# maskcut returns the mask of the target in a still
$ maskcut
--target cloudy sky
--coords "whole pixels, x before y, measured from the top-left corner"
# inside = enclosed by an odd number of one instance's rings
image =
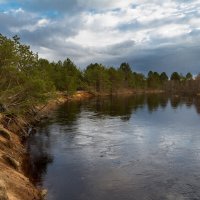
[[[39,53],[39,56],[51,60],[63,60],[68,57],[73,60],[75,64],[82,68],[93,62],[97,62],[118,67],[123,62],[129,62],[134,71],[145,72],[151,70],[171,72],[176,71],[184,73],[190,71],[195,74],[200,72],[200,0],[97,0],[0,0],[0,33],[9,37],[18,34],[21,38],[22,42],[29,44],[34,51]]]

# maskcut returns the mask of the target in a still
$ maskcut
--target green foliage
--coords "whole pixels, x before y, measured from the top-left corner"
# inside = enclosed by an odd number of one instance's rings
[[[109,80],[108,80],[110,84],[110,92],[113,93],[118,91],[121,86],[122,82],[123,82],[123,78],[121,74],[120,74],[118,70],[112,67],[111,66],[108,70],[108,74]]]
[[[149,71],[148,75],[147,82],[149,88],[157,89],[161,87],[161,84],[160,75],[156,72]]]
[[[46,77],[41,74],[38,70],[38,59],[37,55],[32,52],[28,46],[20,44],[18,36],[16,36],[11,39],[9,39],[1,35],[0,36],[0,96],[0,103],[3,104],[7,112],[25,112],[30,107],[40,102],[44,102],[47,98],[49,92],[53,92],[54,87],[51,81]]]
[[[171,75],[170,81],[171,80],[176,81],[180,81],[181,77],[178,73],[179,72],[173,72]]]
[[[192,80],[193,78],[192,74],[189,72],[186,74],[186,80]]]
[[[19,37],[15,36],[11,39],[6,38],[8,37],[2,36],[0,33],[0,67],[5,67],[12,66],[19,70],[23,71],[30,74],[31,73],[31,69],[36,66],[38,58],[37,54],[35,54],[31,51],[29,46],[20,44],[20,40]]]
[[[63,75],[65,76],[66,80],[66,87],[65,89],[70,93],[72,93],[76,91],[79,87],[80,85],[81,87],[81,74],[80,70],[78,70],[74,63],[68,58],[68,59],[63,62],[64,73]]]
[[[71,94],[78,90],[87,90],[96,93],[115,93],[121,90],[132,89],[144,89],[151,88],[149,89],[171,88],[174,90],[181,88],[180,83],[186,87],[191,87],[191,85],[196,85],[196,90],[200,90],[196,83],[200,79],[199,76],[193,81],[191,73],[187,73],[185,77],[177,72],[172,73],[170,80],[165,72],[159,73],[150,71],[147,77],[140,73],[133,72],[129,64],[125,62],[121,64],[119,68],[107,67],[97,63],[91,64],[83,71],[79,70],[75,64],[68,58],[62,62],[63,61],[51,62],[45,59],[38,59],[38,55],[32,52],[29,46],[21,44],[19,37],[15,36],[10,39],[0,34],[0,104],[4,107],[7,112],[16,113],[25,113],[29,108],[47,100],[56,91],[65,91],[69,94]]]
[[[70,59],[66,59],[64,62],[58,61],[57,63],[53,62],[54,63],[49,63],[48,60],[43,59],[39,59],[38,64],[39,62],[39,68],[38,70],[43,73],[44,76],[49,77],[49,78],[53,83],[56,89],[57,90],[62,91],[66,91],[70,94],[76,91],[81,85],[81,80],[82,76],[81,73]]]
[[[168,77],[166,73],[164,72],[163,71],[160,75],[160,79],[161,83],[165,83],[164,82],[168,81],[169,78]]]
[[[119,71],[121,74],[123,81],[123,86],[126,87],[130,87],[132,83],[133,79],[131,78],[133,78],[132,73],[132,71],[128,63],[122,63],[120,66]]]
[[[99,93],[103,92],[110,93],[115,93],[118,91],[126,89],[142,88],[143,90],[146,86],[146,79],[144,75],[132,71],[128,63],[122,63],[120,67],[121,68],[116,69],[112,67],[107,68],[104,66],[100,64],[94,63],[96,64],[90,64],[86,69],[83,75],[86,86],[85,88],[90,91]]]
[[[84,72],[84,77],[87,84],[87,89],[91,91],[98,92],[104,92],[109,91],[110,87],[110,84],[108,71],[102,64],[98,64],[97,63],[93,64],[90,64],[86,69]]]
[[[122,63],[120,66],[120,70],[121,70],[125,73],[127,74],[132,72],[129,64],[127,63]]]
[[[133,86],[131,87],[138,89],[145,89],[146,87],[146,79],[144,75],[140,73],[133,72]]]

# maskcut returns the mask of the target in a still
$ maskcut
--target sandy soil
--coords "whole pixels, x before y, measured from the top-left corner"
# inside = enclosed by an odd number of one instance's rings
[[[7,130],[5,130],[1,125],[0,130],[0,132],[4,131],[8,131],[9,136],[10,134],[10,139],[6,138],[0,133],[0,188],[0,199],[2,200],[6,199],[13,200],[18,200],[22,199],[26,200],[41,199],[40,191],[34,187],[34,186],[29,180],[29,179],[24,176],[22,169],[22,162],[26,152],[24,148],[19,139],[18,135]]]

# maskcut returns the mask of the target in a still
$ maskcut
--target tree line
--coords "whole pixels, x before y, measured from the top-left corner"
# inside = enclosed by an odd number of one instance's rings
[[[169,92],[188,91],[191,93],[196,93],[200,92],[200,75],[193,78],[192,74],[188,73],[184,76],[174,71],[169,78],[165,72],[160,73],[151,71],[145,76],[144,74],[133,71],[128,63],[122,63],[119,68],[109,67],[97,63],[91,64],[81,71],[68,57],[65,61],[51,62],[46,59],[39,58],[37,54],[33,53],[28,45],[22,44],[19,37],[8,38],[0,34],[0,111],[3,112],[5,110],[11,112],[24,112],[33,105],[46,101],[49,98],[57,91],[64,91],[68,94],[71,94],[78,90],[85,90],[97,94],[105,93],[112,94],[127,90],[159,90],[161,89]]]

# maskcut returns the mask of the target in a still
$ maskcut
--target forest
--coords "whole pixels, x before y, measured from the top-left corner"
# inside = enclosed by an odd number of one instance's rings
[[[57,91],[61,91],[68,95],[81,90],[90,92],[94,94],[116,94],[125,91],[135,91],[162,90],[171,93],[177,93],[193,95],[200,93],[200,75],[194,77],[189,71],[185,76],[177,72],[173,72],[169,77],[165,72],[160,73],[151,71],[145,76],[144,74],[133,71],[129,64],[125,62],[123,63],[117,68],[96,63],[88,65],[83,71],[75,65],[68,57],[65,61],[51,62],[46,59],[39,58],[37,54],[30,50],[30,46],[21,43],[18,35],[11,38],[1,35],[0,36],[0,112],[4,112],[22,114],[34,105],[42,103],[46,101],[54,95]]]

